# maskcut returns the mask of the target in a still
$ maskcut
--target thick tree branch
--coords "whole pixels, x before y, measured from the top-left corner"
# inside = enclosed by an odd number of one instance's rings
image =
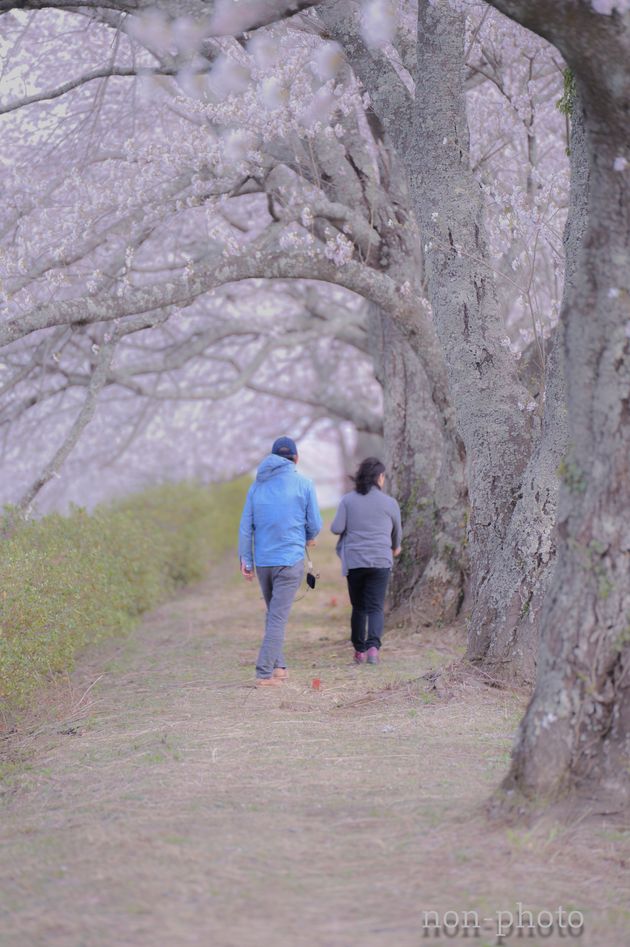
[[[399,154],[403,155],[409,144],[408,136],[413,123],[413,99],[391,62],[381,50],[368,48],[361,36],[355,11],[350,4],[341,3],[336,0],[327,0],[318,4],[318,14],[328,33],[346,49],[352,69],[369,93],[372,101],[373,115],[380,123]]]
[[[630,29],[630,13],[605,15],[595,11],[590,0],[489,0],[490,4],[507,16],[551,42],[561,53],[581,82],[580,93],[586,106],[599,110],[604,106],[610,110],[610,119],[615,111],[613,104],[621,97],[622,89],[626,98],[630,96],[630,75],[627,68],[628,44],[628,33]],[[627,125],[627,107],[615,114],[615,122],[621,133]]]
[[[215,0],[59,0],[0,0],[0,14],[14,9],[31,10],[55,9],[81,12],[93,10],[108,9],[120,14],[137,14],[143,11],[156,8],[171,16],[213,17],[211,31],[214,36],[239,36],[243,33],[263,27],[306,10],[318,4],[322,0],[232,0],[232,4],[223,3],[217,12]]]
[[[358,431],[383,435],[383,415],[371,411],[346,398],[337,397],[331,392],[310,396],[294,391],[290,393],[280,391],[270,386],[250,382],[247,386],[248,389],[260,394],[284,400],[288,400],[314,407],[323,409],[337,419],[351,422]]]
[[[78,442],[83,432],[94,416],[99,396],[106,383],[118,337],[112,337],[101,345],[97,364],[90,381],[84,402],[76,418],[63,442],[42,472],[24,493],[17,506],[21,512],[26,512],[37,495],[52,478],[57,475],[59,470]]]
[[[243,33],[252,31],[295,15],[319,4],[322,0],[233,0],[230,6],[226,3],[216,12],[212,22],[212,36],[235,36],[240,37]]]
[[[227,283],[259,278],[268,279],[312,279],[342,286],[374,301],[397,318],[402,327],[406,327],[422,349],[423,341],[432,346],[432,328],[426,319],[418,320],[416,300],[401,294],[400,288],[390,277],[352,260],[339,267],[320,250],[306,252],[277,249],[278,230],[271,228],[264,237],[248,246],[241,256],[230,259],[219,258],[200,266],[192,278],[165,282],[145,288],[130,289],[120,297],[109,295],[90,296],[41,306],[22,316],[14,318],[0,328],[0,346],[4,346],[40,330],[60,325],[88,325],[111,321],[170,307],[186,307],[200,296]]]
[[[47,101],[60,97],[70,91],[96,79],[118,76],[125,77],[135,77],[139,75],[138,69],[131,67],[114,67],[110,66],[97,69],[67,82],[51,90],[47,90],[28,96],[5,105],[0,105],[0,115],[5,114],[38,102]],[[176,74],[176,69],[159,69],[150,71],[150,74],[172,76]]]

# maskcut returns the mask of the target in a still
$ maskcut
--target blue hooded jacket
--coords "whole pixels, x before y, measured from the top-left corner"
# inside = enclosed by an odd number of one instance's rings
[[[249,489],[241,518],[239,534],[239,557],[247,569],[252,569],[252,543],[254,547],[254,559],[256,566],[293,566],[304,557],[305,543],[315,538],[323,527],[313,482],[301,475],[293,461],[272,453],[263,460],[258,469],[255,481]]]

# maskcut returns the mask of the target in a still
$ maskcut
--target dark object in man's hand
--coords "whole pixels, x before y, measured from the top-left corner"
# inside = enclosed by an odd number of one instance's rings
[[[307,584],[311,589],[315,589],[316,583],[316,575],[311,572],[307,572],[306,579]]]

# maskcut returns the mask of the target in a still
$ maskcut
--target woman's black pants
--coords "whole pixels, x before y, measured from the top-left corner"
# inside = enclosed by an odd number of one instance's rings
[[[348,570],[347,580],[350,600],[352,605],[351,628],[351,640],[356,652],[363,652],[372,647],[380,648],[384,625],[384,605],[387,586],[391,570],[387,568],[373,568],[363,567]]]

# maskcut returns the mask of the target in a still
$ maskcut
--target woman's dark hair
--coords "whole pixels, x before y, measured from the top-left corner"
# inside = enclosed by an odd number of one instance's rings
[[[362,461],[358,468],[356,475],[351,478],[355,485],[355,490],[360,494],[367,494],[373,485],[377,485],[377,481],[380,475],[385,472],[385,465],[378,459],[373,457],[369,457]]]

